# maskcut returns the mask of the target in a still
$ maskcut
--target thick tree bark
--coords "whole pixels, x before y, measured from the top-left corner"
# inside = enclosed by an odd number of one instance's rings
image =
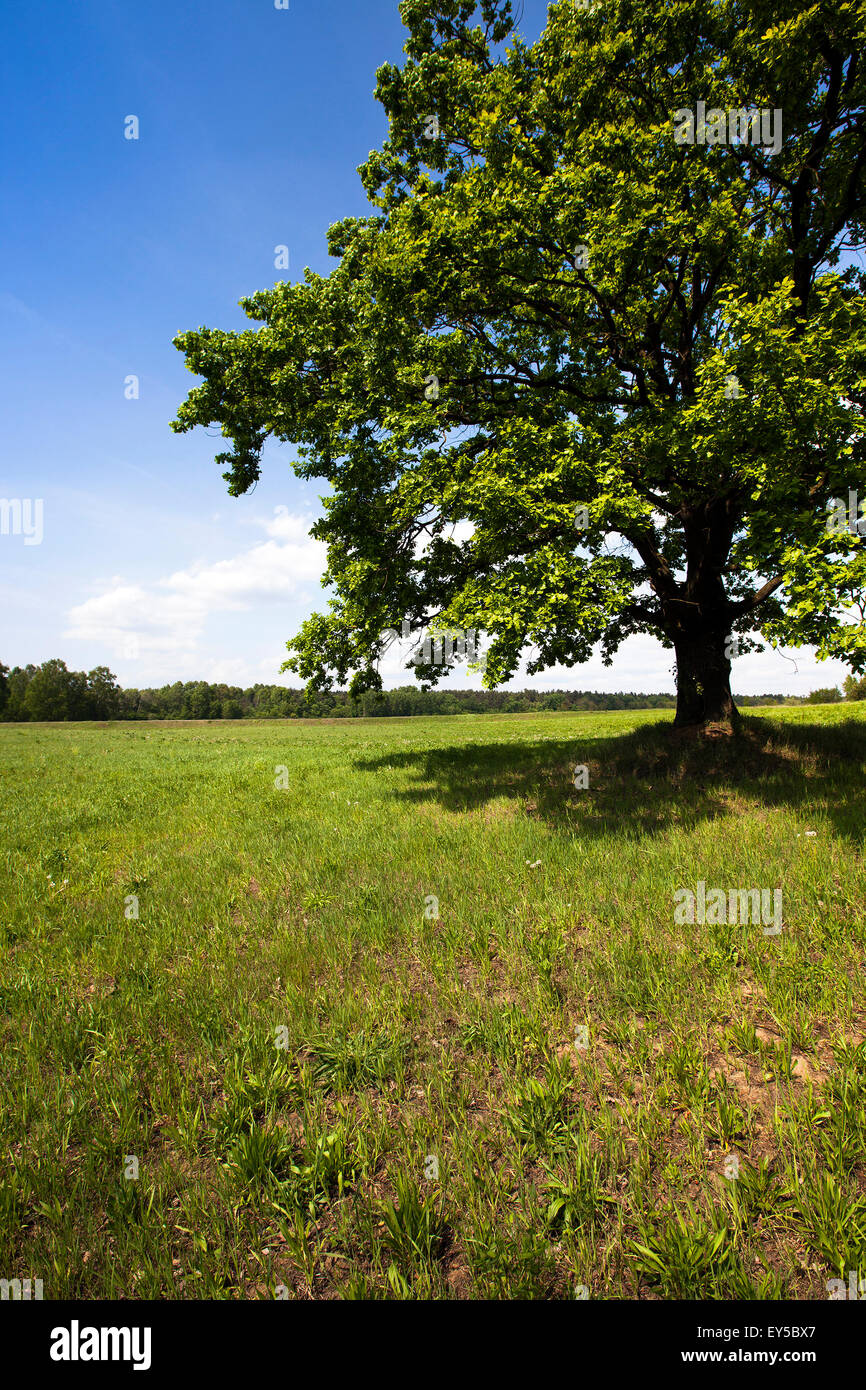
[[[684,528],[686,571],[684,582],[676,577],[663,551],[652,536],[640,532],[626,536],[642,558],[648,579],[660,603],[662,632],[673,642],[676,654],[677,708],[674,725],[681,728],[721,724],[733,730],[741,720],[730,690],[731,665],[728,644],[732,623],[744,610],[728,600],[723,577],[740,514],[733,495],[726,495],[695,506],[681,508],[679,516]],[[775,579],[766,591],[772,592],[777,583]]]
[[[728,633],[721,628],[699,627],[680,632],[674,639],[676,659],[677,705],[674,727],[700,726],[710,723],[721,723],[735,726],[739,720],[739,714],[731,694],[730,683],[731,663],[725,651]]]

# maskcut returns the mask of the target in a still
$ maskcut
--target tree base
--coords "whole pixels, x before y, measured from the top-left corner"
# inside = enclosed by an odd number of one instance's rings
[[[683,638],[675,642],[677,699],[675,725],[677,729],[694,728],[705,732],[714,731],[714,736],[731,735],[737,731],[741,721],[730,687],[730,661],[727,655],[723,628],[709,632],[703,631],[689,639]]]
[[[725,718],[712,720],[684,721],[675,720],[672,726],[672,732],[679,739],[684,741],[690,739],[694,741],[701,739],[715,740],[735,737],[742,731],[743,723],[739,711],[734,710],[734,714]]]

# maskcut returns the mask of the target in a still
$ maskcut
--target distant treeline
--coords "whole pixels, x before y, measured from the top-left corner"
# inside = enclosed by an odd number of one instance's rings
[[[106,666],[87,673],[68,670],[63,661],[51,660],[37,666],[7,668],[0,663],[0,719],[5,721],[287,718],[399,716],[472,713],[529,713],[547,710],[592,711],[674,708],[675,695],[558,690],[484,691],[423,689],[413,684],[378,694],[369,693],[354,701],[346,691],[310,693],[277,685],[258,684],[247,689],[201,681],[179,682],[156,689],[122,689]],[[794,705],[843,699],[838,689],[824,689],[804,698],[777,694],[735,697],[741,706],[765,704]],[[866,699],[866,679],[845,681],[845,698]]]

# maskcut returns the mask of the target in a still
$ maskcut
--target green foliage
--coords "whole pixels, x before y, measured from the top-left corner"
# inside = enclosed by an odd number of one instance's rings
[[[254,1125],[240,1133],[232,1146],[229,1156],[229,1166],[246,1186],[252,1186],[266,1184],[283,1179],[292,1171],[292,1148],[284,1132],[278,1128]]]
[[[810,1244],[837,1276],[844,1277],[847,1270],[866,1268],[866,1196],[852,1195],[831,1172],[815,1172],[799,1192],[796,1205],[804,1231]]]
[[[185,331],[174,341],[201,382],[180,408],[173,429],[218,425],[231,448],[217,456],[233,496],[254,485],[269,437],[297,445],[299,476],[324,483],[324,515],[312,532],[328,546],[329,613],[312,615],[289,644],[288,666],[318,690],[351,676],[353,693],[380,687],[379,658],[404,617],[415,631],[483,630],[491,637],[484,678],[489,688],[512,677],[528,647],[530,672],[585,661],[598,643],[607,662],[628,635],[650,631],[675,650],[681,711],[688,722],[728,710],[729,634],[748,652],[757,640],[817,646],[818,654],[866,667],[866,626],[855,610],[866,572],[866,548],[857,530],[830,526],[836,499],[866,488],[863,417],[866,370],[866,278],[856,267],[839,268],[842,248],[861,243],[866,196],[861,154],[866,18],[862,4],[682,0],[661,10],[655,0],[551,5],[545,30],[531,46],[514,33],[510,0],[467,0],[405,0],[406,62],[380,68],[376,93],[389,119],[389,138],[360,171],[373,211],[330,228],[334,272],[253,294],[241,302],[256,329]],[[675,114],[706,107],[781,110],[779,146],[677,143]],[[446,666],[419,662],[415,677],[435,684]]]
[[[486,1299],[527,1300],[552,1298],[557,1285],[555,1264],[551,1250],[538,1231],[517,1227],[513,1214],[508,1214],[504,1232],[495,1226],[467,1240],[468,1253],[479,1296]]]
[[[709,1219],[699,1212],[689,1202],[685,1209],[664,1214],[655,1226],[644,1226],[641,1240],[632,1242],[637,1270],[652,1283],[658,1285],[663,1297],[692,1299],[712,1297],[717,1291],[731,1260],[732,1248],[731,1231],[720,1211],[714,1210]]]
[[[535,1153],[549,1145],[561,1146],[569,1142],[571,1113],[569,1078],[564,1068],[550,1065],[543,1080],[532,1076],[519,1084],[511,1095],[505,1114],[505,1127],[520,1144]]]
[[[116,684],[116,677],[105,667],[97,667],[89,673],[69,671],[62,660],[52,659],[37,667],[33,666],[8,668],[0,667],[0,718],[13,721],[55,721],[116,718],[121,709],[121,692]]]
[[[383,1087],[392,1077],[401,1075],[404,1067],[404,1046],[382,1033],[369,1034],[363,1030],[354,1033],[342,1030],[334,1030],[310,1041],[308,1047],[313,1063],[312,1069],[315,1080],[325,1087],[340,1091],[373,1085]]]
[[[823,704],[839,702],[843,697],[840,691],[835,688],[821,688],[811,692],[807,698],[807,703],[812,704]]]
[[[859,700],[866,699],[866,675],[859,678],[852,676],[848,676],[844,679],[843,686],[845,699],[850,700]]]
[[[545,1216],[548,1226],[557,1232],[566,1231],[571,1232],[596,1225],[603,1212],[605,1203],[614,1203],[615,1199],[602,1193],[600,1162],[591,1152],[588,1137],[580,1138],[568,1158],[568,1172],[563,1175],[547,1164],[541,1164],[547,1176],[542,1188],[546,1204]]]
[[[395,1179],[396,1201],[388,1200],[382,1204],[381,1211],[384,1228],[384,1243],[405,1270],[429,1265],[434,1258],[442,1240],[443,1226],[436,1199],[429,1193],[422,1193],[415,1181],[408,1174],[398,1173]]]

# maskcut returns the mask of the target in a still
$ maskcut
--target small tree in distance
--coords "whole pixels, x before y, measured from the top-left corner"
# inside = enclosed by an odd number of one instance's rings
[[[823,704],[840,702],[843,698],[841,693],[837,687],[831,688],[820,688],[811,692],[807,697],[807,702],[813,704]]]

